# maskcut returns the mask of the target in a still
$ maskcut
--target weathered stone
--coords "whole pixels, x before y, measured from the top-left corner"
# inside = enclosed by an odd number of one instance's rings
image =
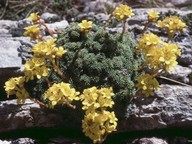
[[[167,141],[159,138],[153,137],[151,138],[140,138],[133,141],[132,144],[169,144],[166,142]]]
[[[35,142],[36,141],[30,138],[19,138],[15,140],[2,140],[4,141],[0,140],[0,144],[34,144]]]
[[[14,100],[0,101],[0,124],[1,122],[0,128],[0,132],[4,132],[21,129],[32,128],[41,127],[48,128],[55,127],[76,128],[80,129],[81,128],[80,123],[79,125],[78,123],[79,127],[74,123],[74,117],[69,117],[69,115],[64,115],[54,110],[53,111],[47,108],[46,109],[42,108],[40,108],[39,104],[35,103],[32,101],[27,99],[25,103],[26,104],[17,104],[16,100]],[[77,113],[77,111],[73,109],[73,112]],[[71,124],[72,119],[73,121]]]
[[[170,85],[164,84],[166,85],[161,85],[160,90],[156,92],[157,95],[153,97],[137,96],[132,102],[132,106],[129,110],[129,118],[125,121],[121,123],[120,121],[119,130],[123,131],[130,130],[146,130],[160,128],[164,128],[172,126],[173,127],[192,127],[191,123],[192,121],[192,87],[183,86],[175,85]]]
[[[171,0],[174,5],[178,7],[182,7],[192,5],[192,1],[190,0]]]
[[[16,26],[17,21],[16,23],[16,21],[6,20],[0,20],[0,29],[9,29],[15,26]]]
[[[192,68],[187,67],[183,67],[179,65],[178,65],[174,67],[174,71],[166,72],[162,74],[162,75],[172,79],[175,80],[180,81],[178,82],[188,83],[186,84],[190,83],[190,81],[189,77],[192,73]]]
[[[56,14],[51,13],[47,12],[46,12],[41,15],[41,19],[42,19],[47,23],[51,23],[55,22],[59,20],[59,16]]]
[[[1,51],[0,54],[1,52],[0,63],[0,68],[18,68],[18,70],[21,66],[21,60],[18,56],[18,52],[17,50],[21,45],[21,43],[17,41],[12,40],[10,39],[2,38],[1,40],[0,38],[0,43],[1,43],[0,47]]]
[[[29,20],[25,19],[23,20],[17,21],[15,25],[16,26],[11,27],[10,32],[11,33],[13,37],[23,36],[24,30],[24,28],[32,24],[31,23]]]
[[[57,33],[56,30],[61,31],[62,32],[69,24],[66,20],[62,20],[62,21],[49,24],[46,24],[49,29],[55,33]]]

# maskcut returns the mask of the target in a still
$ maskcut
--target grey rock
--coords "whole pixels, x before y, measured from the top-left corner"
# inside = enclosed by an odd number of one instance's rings
[[[120,131],[133,130],[146,130],[153,129],[171,127],[169,126],[176,127],[182,126],[185,127],[192,127],[191,125],[192,119],[192,87],[175,85],[169,85],[165,84],[160,86],[160,90],[156,91],[156,96],[152,97],[138,96],[133,99],[133,103],[131,108],[129,110],[129,116],[127,120],[128,121],[120,122],[119,127]]]
[[[34,140],[30,138],[21,138],[14,140],[10,143],[13,144],[35,144],[35,140]]]
[[[168,144],[166,140],[161,139],[159,138],[154,137],[150,138],[140,138],[133,141],[132,144]]]
[[[181,65],[176,65],[178,66],[175,66],[173,71],[163,73],[162,75],[166,77],[170,78],[174,80],[176,80],[180,82],[187,83],[187,84],[190,83],[190,79],[189,77],[192,73],[192,68],[180,66]]]
[[[0,46],[1,51],[0,52],[1,57],[0,58],[0,68],[20,68],[21,66],[21,60],[18,56],[18,52],[17,50],[21,45],[21,43],[17,41],[11,40],[12,39],[1,38],[0,41],[1,45]]]
[[[30,138],[17,138],[19,139],[11,140],[0,140],[0,144],[35,144],[35,140],[34,140]]]
[[[13,35],[10,34],[8,29],[3,29],[5,28],[1,29],[0,27],[0,38],[3,37],[11,37]]]
[[[61,33],[69,24],[66,20],[62,20],[62,21],[49,24],[46,24],[48,28],[52,31],[54,32],[52,33],[57,33],[56,30],[60,31]]]
[[[23,36],[24,30],[24,28],[32,24],[31,22],[26,19],[18,21],[17,21],[15,25],[14,26],[10,28],[10,32],[14,38],[15,37]]]
[[[177,7],[182,7],[192,5],[192,1],[190,0],[171,0],[172,3]]]
[[[59,20],[59,16],[56,14],[51,13],[47,12],[46,12],[41,15],[41,19],[43,19],[46,23],[50,23],[55,22]]]
[[[0,126],[0,132],[3,132],[15,130],[30,128],[40,127],[44,128],[59,127],[67,126],[72,127],[72,125],[64,120],[68,119],[68,115],[66,116],[65,114],[65,116],[53,110],[53,111],[49,109],[40,108],[40,105],[28,99],[27,99],[25,103],[26,104],[17,104],[17,101],[15,100],[0,101],[0,116],[1,114],[0,121],[1,125]],[[73,125],[73,127],[76,127],[76,125]]]
[[[16,23],[16,21],[6,20],[0,20],[0,29],[8,29],[8,30],[13,27],[16,26],[17,21]]]
[[[117,4],[112,1],[114,0],[108,1],[110,0],[95,0],[97,1],[93,1],[87,2],[83,11],[84,12],[86,13],[91,12],[104,12],[113,10],[116,6]]]
[[[181,49],[182,53],[182,55],[178,58],[178,62],[182,64],[182,65],[189,66],[187,65],[192,65],[192,42],[189,43],[185,42],[181,43],[183,42],[179,43],[177,43]]]

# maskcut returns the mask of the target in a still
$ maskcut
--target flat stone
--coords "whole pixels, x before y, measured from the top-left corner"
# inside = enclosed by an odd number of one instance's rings
[[[129,116],[127,120],[123,122],[120,122],[119,126],[119,130],[121,131],[140,130],[146,130],[162,128],[173,127],[192,127],[191,125],[192,119],[192,87],[175,85],[170,85],[164,84],[160,86],[160,90],[156,91],[156,96],[151,97],[141,96],[137,96],[132,102],[132,106],[129,110]]]
[[[21,66],[21,58],[18,57],[18,53],[17,49],[21,46],[21,43],[17,41],[12,40],[10,39],[2,38],[1,40],[0,38],[0,43],[1,43],[0,47],[1,51],[0,50],[1,55],[0,60],[0,68],[18,68],[18,70]]]

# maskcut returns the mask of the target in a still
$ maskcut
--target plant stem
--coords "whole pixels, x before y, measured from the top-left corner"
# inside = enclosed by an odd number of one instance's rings
[[[126,19],[128,18],[124,18],[123,23],[123,27],[120,37],[121,42],[123,40],[123,36],[125,32],[126,28]]]
[[[53,35],[53,31],[50,30],[44,22],[39,20],[39,24],[43,25],[46,29],[50,35],[51,37],[55,37]]]
[[[141,34],[143,35],[151,23],[151,21],[148,21],[145,25],[144,29],[143,29]]]
[[[106,28],[109,24],[109,22],[111,19],[113,15],[111,13],[110,15],[106,22],[104,26],[104,29],[106,29]]]

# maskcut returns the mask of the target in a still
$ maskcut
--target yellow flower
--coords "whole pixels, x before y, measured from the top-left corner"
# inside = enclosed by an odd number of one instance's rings
[[[32,58],[28,61],[25,63],[24,67],[24,71],[26,78],[26,83],[29,80],[33,80],[34,78],[35,75],[39,80],[42,76],[47,76],[49,71],[49,70],[50,69],[45,66],[46,62],[44,58],[38,58],[34,57]]]
[[[150,10],[147,12],[148,16],[148,21],[155,22],[159,17],[159,15],[160,13],[154,10]]]
[[[129,17],[133,16],[134,14],[132,11],[131,7],[130,7],[126,5],[121,4],[114,10],[113,15],[117,20],[123,20],[128,18]]]
[[[169,16],[171,17],[166,17],[165,19],[161,21],[161,20],[158,21],[157,26],[158,27],[163,28],[168,32],[170,36],[172,36],[178,31],[183,31],[186,26],[187,25],[183,22],[181,20],[178,16]]]
[[[38,13],[31,13],[29,17],[27,19],[31,21],[36,22],[40,19],[40,15],[39,17]]]
[[[31,40],[34,40],[42,38],[41,37],[40,32],[40,28],[36,25],[31,25],[33,26],[30,26],[23,28],[27,31],[24,32],[24,36],[29,36]]]
[[[162,42],[159,38],[159,37],[152,33],[147,33],[149,34],[144,34],[141,38],[138,43],[138,46],[136,46],[140,49],[142,49],[145,54],[147,54],[149,50],[153,47],[155,47],[161,44]]]
[[[87,137],[88,135],[88,137],[93,140],[93,143],[97,143],[102,142],[105,135],[110,133],[114,131],[116,131],[117,123],[117,119],[114,113],[115,112],[110,112],[105,110],[101,112],[99,112],[93,111],[89,113],[86,113],[84,117],[84,120],[82,120],[82,125],[83,131]]]
[[[13,95],[15,94],[17,98],[17,102],[20,103],[22,102],[23,104],[25,101],[25,99],[29,97],[29,95],[25,88],[24,89],[24,85],[25,77],[19,76],[21,77],[12,78],[10,79],[6,82],[4,87],[6,92],[9,98],[9,95]]]
[[[82,101],[83,106],[82,109],[85,110],[92,109],[96,109],[102,107],[111,107],[115,104],[114,103],[111,97],[115,94],[112,92],[112,88],[111,87],[109,88],[104,88],[98,89],[95,87],[91,87],[93,88],[89,88],[84,90],[82,96],[81,94],[80,98],[83,102]]]
[[[51,103],[51,107],[53,107],[57,104],[68,104],[75,100],[79,100],[79,96],[78,98],[79,93],[75,89],[70,87],[70,84],[62,82],[57,84],[55,83],[46,91],[44,95],[44,99],[48,99]]]
[[[77,25],[81,28],[81,31],[86,32],[88,32],[91,27],[92,29],[92,21],[82,20],[82,22]]]
[[[61,47],[56,47],[55,41],[57,40],[55,39],[47,39],[46,41],[40,42],[34,45],[34,48],[33,46],[32,51],[36,57],[43,57],[47,59],[59,58],[63,57],[61,56],[67,52],[67,51],[63,49],[65,48]]]
[[[153,96],[154,94],[154,90],[159,88],[159,84],[157,80],[152,76],[148,74],[146,74],[137,78],[139,79],[137,81],[139,82],[136,84],[136,88],[137,86],[138,90],[142,90],[140,91],[147,96]]]

